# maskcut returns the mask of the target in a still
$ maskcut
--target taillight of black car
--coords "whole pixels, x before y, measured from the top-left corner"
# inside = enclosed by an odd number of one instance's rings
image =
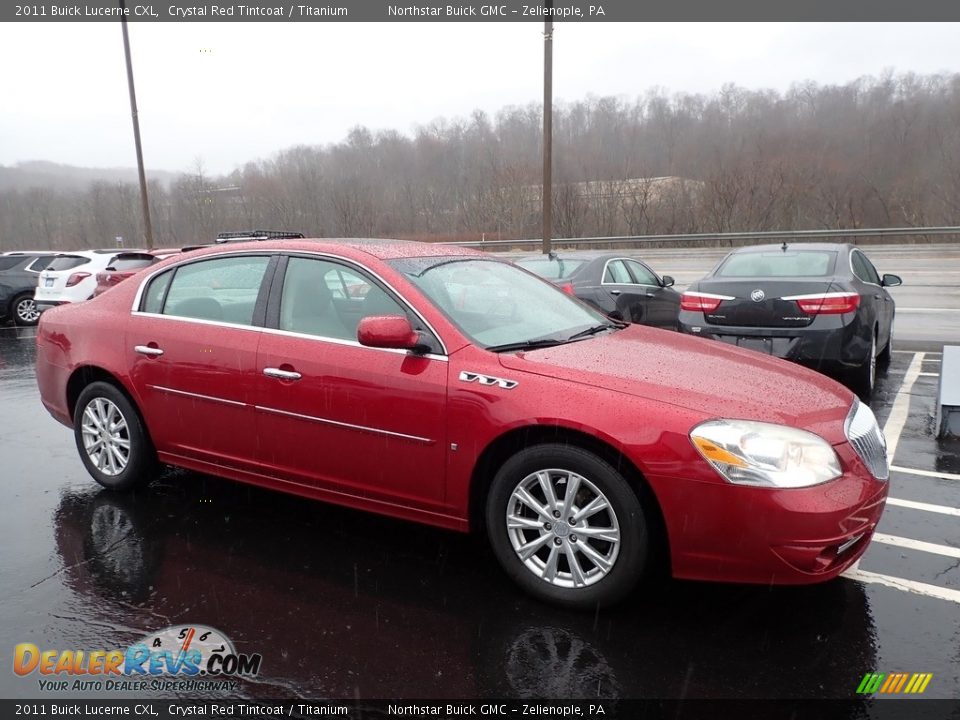
[[[699,312],[710,313],[715,312],[723,301],[736,299],[732,296],[721,295],[691,291],[685,291],[681,297],[681,310]]]
[[[781,299],[785,300],[791,300],[796,302],[801,311],[809,315],[830,314],[841,314],[853,312],[857,309],[860,303],[860,294],[851,292],[837,292],[790,296]]]

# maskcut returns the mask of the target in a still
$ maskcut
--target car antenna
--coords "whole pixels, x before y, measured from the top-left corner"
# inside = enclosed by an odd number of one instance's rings
[[[781,246],[781,250],[784,252],[786,252],[788,248],[787,242],[784,240]]]
[[[557,254],[553,251],[551,250],[548,254],[548,259],[552,261],[557,259]]]

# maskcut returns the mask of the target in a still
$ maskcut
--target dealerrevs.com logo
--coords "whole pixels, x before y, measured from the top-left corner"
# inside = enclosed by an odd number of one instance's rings
[[[259,673],[262,657],[259,653],[249,654],[237,653],[231,641],[220,631],[205,625],[182,625],[169,627],[145,637],[124,649],[102,650],[70,650],[42,649],[32,642],[15,645],[13,667],[14,674],[23,677],[38,674],[39,689],[43,691],[133,691],[158,690],[177,691],[232,690],[237,686],[236,678],[253,677]]]

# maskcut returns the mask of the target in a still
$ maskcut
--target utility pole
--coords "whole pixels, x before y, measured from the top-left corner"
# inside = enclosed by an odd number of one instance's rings
[[[551,251],[552,227],[552,67],[553,45],[553,23],[550,13],[553,8],[553,0],[546,0],[545,6],[548,14],[544,24],[544,90],[543,113],[543,171],[542,194],[542,213],[543,229],[542,252],[548,255]]]
[[[119,6],[122,12],[121,21],[123,39],[131,110],[138,170],[146,246],[147,250],[153,248],[153,237],[142,151],[137,105],[128,32],[125,10],[125,0],[119,0]]]

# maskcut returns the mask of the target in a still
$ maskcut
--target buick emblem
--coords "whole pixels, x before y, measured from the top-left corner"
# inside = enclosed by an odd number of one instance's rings
[[[761,302],[765,297],[765,292],[761,289],[756,289],[751,292],[750,298],[755,302]]]

